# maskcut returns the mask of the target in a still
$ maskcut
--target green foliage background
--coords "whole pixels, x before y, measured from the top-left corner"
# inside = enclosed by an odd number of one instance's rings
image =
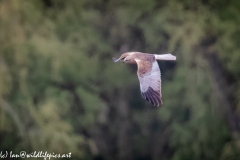
[[[29,153],[36,151],[45,151],[62,154],[72,152],[72,159],[102,159],[106,160],[127,159],[143,160],[147,159],[156,160],[240,160],[240,46],[240,18],[240,0],[170,0],[166,1],[152,0],[54,0],[0,0],[0,151],[11,151],[18,153],[23,150]],[[158,62],[162,72],[162,89],[164,105],[160,108],[153,107],[141,98],[135,66],[112,63],[111,59],[127,51],[140,51],[150,53],[161,54],[170,52],[178,57],[176,62]]]

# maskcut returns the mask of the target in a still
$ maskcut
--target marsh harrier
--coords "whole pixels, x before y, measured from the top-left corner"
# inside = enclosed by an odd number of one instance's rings
[[[163,55],[152,54],[137,52],[127,52],[123,54],[122,54],[119,59],[113,58],[114,63],[115,62],[122,61],[126,63],[135,64],[137,64],[138,68],[138,69],[137,73],[140,84],[140,88],[142,97],[152,104],[154,106],[158,106],[163,104],[161,90],[161,75],[160,70],[158,64],[156,60],[176,60],[176,57],[171,54],[161,54]]]

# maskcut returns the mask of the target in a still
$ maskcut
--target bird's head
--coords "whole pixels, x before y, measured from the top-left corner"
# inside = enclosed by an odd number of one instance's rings
[[[121,58],[117,58],[119,59],[113,57],[113,61],[115,62],[122,61],[124,63],[132,63],[133,58],[132,55],[136,52],[127,52],[123,54],[119,57]]]

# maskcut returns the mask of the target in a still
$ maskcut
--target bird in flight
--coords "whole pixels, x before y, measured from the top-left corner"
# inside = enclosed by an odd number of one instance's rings
[[[174,56],[171,54],[161,54],[163,55],[152,54],[137,52],[127,52],[123,54],[122,54],[119,59],[115,58],[113,58],[114,63],[115,62],[121,61],[124,63],[137,64],[138,68],[138,69],[137,73],[140,84],[140,88],[142,97],[152,104],[154,106],[160,106],[163,104],[161,90],[161,75],[160,70],[158,64],[156,60],[176,60],[176,56]]]

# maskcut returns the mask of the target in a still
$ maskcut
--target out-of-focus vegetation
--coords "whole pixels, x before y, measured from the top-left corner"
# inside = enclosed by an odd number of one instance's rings
[[[72,158],[88,160],[93,159],[115,160],[120,159],[125,160],[130,159],[141,160],[145,159],[160,160],[240,160],[240,154],[240,17],[240,0],[171,0],[167,1],[151,0],[47,0],[0,0],[0,150],[17,152],[24,150],[28,152],[39,151],[45,151],[57,153],[72,153]],[[153,107],[141,98],[138,81],[136,74],[136,66],[117,64],[110,61],[113,56],[117,57],[125,51],[138,51],[161,54],[170,52],[177,56],[177,62],[159,62],[162,73],[162,89],[164,105],[160,108]]]

